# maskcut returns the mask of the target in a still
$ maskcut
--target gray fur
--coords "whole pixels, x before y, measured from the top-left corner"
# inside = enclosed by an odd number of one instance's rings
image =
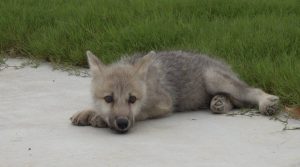
[[[203,108],[209,108],[215,113],[226,113],[234,107],[238,107],[257,106],[262,113],[267,114],[272,114],[278,110],[278,97],[266,93],[259,89],[250,87],[244,82],[240,80],[227,64],[219,60],[200,54],[190,52],[176,51],[170,51],[156,52],[152,51],[147,54],[138,54],[124,57],[119,61],[108,66],[103,65],[91,52],[87,52],[89,60],[90,67],[93,74],[92,87],[92,91],[96,106],[91,110],[80,112],[86,114],[97,115],[103,118],[101,123],[95,123],[98,125],[102,125],[104,121],[108,126],[118,130],[114,125],[115,117],[120,116],[129,118],[131,127],[136,121],[165,116],[175,111],[184,111],[197,110]],[[116,96],[115,99],[123,102],[117,102],[112,105],[105,105],[101,99],[103,92],[111,91]],[[79,113],[71,117],[73,124],[78,125],[78,122],[86,122],[86,124],[96,124],[90,122],[86,119],[89,117]],[[138,101],[134,104],[125,104],[124,102],[132,92],[137,95]]]
[[[211,81],[206,78],[205,75],[208,71],[214,71],[218,73],[227,80],[231,82],[237,87],[240,87],[240,89],[244,89],[248,88],[247,84],[240,80],[238,78],[236,74],[232,72],[231,68],[226,64],[222,62],[204,55],[189,52],[175,51],[171,51],[169,52],[159,52],[152,56],[155,61],[154,65],[149,69],[149,73],[153,72],[158,70],[154,68],[160,68],[159,71],[161,71],[153,76],[160,79],[159,80],[158,84],[169,93],[173,100],[174,106],[174,111],[179,111],[196,110],[200,108],[208,108],[210,103],[211,98],[215,95],[225,93],[227,94],[225,90],[211,91],[207,88],[212,84]],[[143,54],[135,55],[122,60],[123,63],[128,63],[133,64],[141,58]],[[159,63],[160,65],[159,67],[155,67]],[[149,80],[153,80],[155,78],[150,78]]]

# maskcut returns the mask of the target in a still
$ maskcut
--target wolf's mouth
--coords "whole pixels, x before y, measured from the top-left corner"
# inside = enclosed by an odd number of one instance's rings
[[[120,134],[124,134],[127,133],[129,129],[125,130],[121,130],[115,129],[116,132]]]
[[[112,126],[109,128],[119,134],[123,134],[127,133],[130,129],[130,127],[126,129],[119,129],[113,126]]]

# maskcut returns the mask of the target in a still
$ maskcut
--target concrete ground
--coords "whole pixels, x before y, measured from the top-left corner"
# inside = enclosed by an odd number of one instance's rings
[[[117,134],[108,129],[71,126],[69,118],[75,112],[89,107],[91,102],[89,88],[90,78],[86,77],[70,76],[67,72],[55,71],[47,64],[42,64],[37,68],[26,67],[17,70],[12,66],[19,66],[22,60],[14,59],[9,59],[6,66],[2,65],[0,69],[0,167],[33,167],[56,166],[60,167],[79,166],[123,167],[130,166],[157,166],[173,166],[232,167],[265,167],[269,166],[276,167],[300,167],[300,130],[287,130],[283,131],[284,123],[262,116],[241,116],[215,115],[207,111],[178,113],[166,118],[140,122],[128,133],[124,135]],[[299,121],[289,120],[289,126],[300,126]]]

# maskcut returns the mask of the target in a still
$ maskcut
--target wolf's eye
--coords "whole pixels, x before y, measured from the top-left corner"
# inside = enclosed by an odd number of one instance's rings
[[[113,101],[113,96],[108,95],[110,96],[105,96],[104,99],[106,102],[107,103],[112,103]]]
[[[128,102],[133,104],[134,103],[135,103],[137,98],[134,96],[129,96]]]

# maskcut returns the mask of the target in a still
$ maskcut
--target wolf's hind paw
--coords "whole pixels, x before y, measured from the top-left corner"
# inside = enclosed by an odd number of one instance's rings
[[[233,107],[230,101],[226,96],[222,95],[217,95],[213,97],[210,104],[210,108],[213,113],[217,113],[220,114],[229,112]]]
[[[272,96],[267,97],[264,101],[261,102],[259,106],[259,110],[262,114],[267,115],[273,115],[279,111],[279,98],[276,96],[270,95]]]

